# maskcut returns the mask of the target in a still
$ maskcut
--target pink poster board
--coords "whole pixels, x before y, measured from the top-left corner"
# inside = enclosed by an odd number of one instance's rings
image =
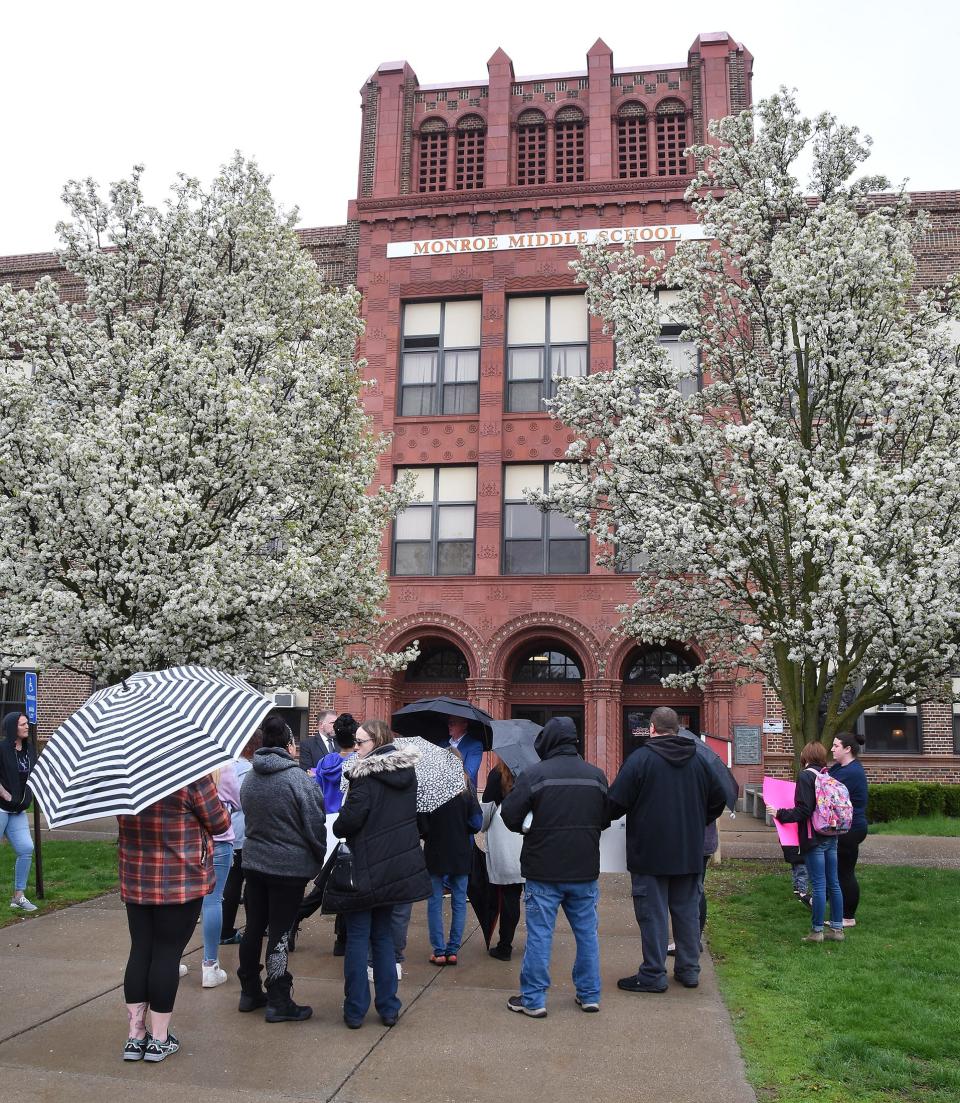
[[[796,782],[764,776],[762,793],[765,804],[769,807],[778,809],[794,807]],[[798,825],[794,823],[781,824],[776,818],[774,822],[781,845],[795,847],[799,845]]]

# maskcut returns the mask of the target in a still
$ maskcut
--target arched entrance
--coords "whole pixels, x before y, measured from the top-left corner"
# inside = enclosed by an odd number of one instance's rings
[[[691,649],[681,644],[672,643],[665,645],[648,645],[636,648],[627,655],[622,668],[622,760],[626,759],[636,745],[636,734],[647,734],[650,715],[654,708],[664,705],[675,709],[680,717],[681,725],[700,735],[703,694],[698,690],[678,690],[664,688],[661,680],[669,675],[686,673],[695,667],[699,660]]]
[[[525,643],[512,654],[506,666],[507,682],[507,713],[512,718],[526,718],[542,726],[555,716],[570,716],[576,725],[578,737],[578,749],[583,755],[585,744],[583,689],[584,668],[582,659],[567,645],[551,639],[543,639]]]
[[[419,657],[397,676],[395,689],[401,705],[423,698],[443,696],[458,698],[467,698],[467,679],[470,673],[468,661],[463,651],[448,639],[436,638],[421,639]]]

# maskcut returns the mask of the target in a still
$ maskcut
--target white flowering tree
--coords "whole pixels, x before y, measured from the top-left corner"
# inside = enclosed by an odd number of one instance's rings
[[[556,491],[552,502],[613,547],[607,562],[636,557],[643,563],[634,604],[624,610],[624,629],[642,641],[697,640],[710,656],[695,672],[701,683],[716,674],[763,677],[777,690],[796,745],[849,728],[866,707],[941,690],[957,664],[960,597],[960,371],[949,319],[957,311],[956,284],[934,293],[918,292],[913,247],[927,230],[927,219],[901,195],[870,197],[887,184],[881,178],[852,179],[870,144],[830,116],[802,119],[792,95],[783,90],[751,112],[722,120],[710,129],[719,144],[694,150],[703,166],[687,196],[713,240],[679,244],[673,259],[603,249],[585,250],[578,267],[593,311],[604,318],[618,345],[615,370],[564,383],[553,410],[577,432],[571,480]],[[698,362],[669,355],[659,340],[664,313],[700,351],[705,386],[681,385]],[[810,184],[801,188],[793,166],[802,153],[813,161]],[[652,288],[680,289],[657,302]]]
[[[139,168],[102,198],[93,182],[69,182],[63,194],[72,218],[60,227],[64,266],[83,281],[84,299],[70,305],[48,277],[26,292],[0,288],[0,351],[8,370],[0,376],[0,525],[3,529],[0,607],[4,652],[91,671],[108,682],[134,671],[191,662],[221,667],[267,684],[317,684],[372,642],[385,586],[379,560],[382,529],[403,500],[397,491],[368,492],[382,447],[362,411],[360,369],[353,356],[362,329],[356,292],[328,288],[294,234],[295,213],[280,213],[258,167],[237,155],[207,188],[182,176],[160,210],[143,201]],[[366,652],[371,664],[395,665],[399,658]]]

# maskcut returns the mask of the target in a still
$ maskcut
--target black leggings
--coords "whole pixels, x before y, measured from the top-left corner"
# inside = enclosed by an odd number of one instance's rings
[[[236,919],[239,905],[241,900],[244,877],[241,849],[234,849],[232,864],[224,888],[222,904],[222,921],[221,940],[231,937],[236,933]]]
[[[844,918],[851,919],[855,917],[860,897],[860,889],[855,873],[860,844],[866,839],[867,829],[853,829],[838,837],[838,847],[837,860],[838,878],[843,898],[843,910]]]
[[[288,973],[288,935],[296,920],[307,879],[282,878],[247,869],[246,874],[246,923],[239,949],[239,962],[241,974],[251,978],[259,973],[263,935],[267,935],[266,964],[266,984],[275,983]]]
[[[523,887],[521,883],[495,886],[500,891],[501,899],[499,922],[499,946],[504,949],[511,948],[516,929],[519,924],[521,896]]]
[[[147,1003],[152,1011],[162,1014],[172,1013],[178,987],[180,958],[196,926],[201,911],[202,897],[181,904],[161,905],[145,905],[125,903],[131,940],[131,947],[124,977],[124,997],[126,1004]]]

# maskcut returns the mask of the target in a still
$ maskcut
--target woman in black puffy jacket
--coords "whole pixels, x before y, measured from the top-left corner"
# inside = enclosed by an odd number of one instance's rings
[[[34,846],[29,827],[27,812],[32,800],[27,784],[27,779],[35,764],[35,758],[28,740],[29,729],[27,717],[20,713],[9,713],[3,719],[3,739],[0,743],[0,840],[5,834],[16,853],[14,893],[10,903],[11,908],[24,912],[34,912],[38,908],[26,898],[25,891],[32,862]]]
[[[367,948],[372,950],[376,1008],[384,1025],[394,1026],[400,1010],[391,923],[394,905],[429,898],[432,889],[420,845],[416,810],[417,784],[414,767],[420,756],[416,750],[395,746],[389,726],[384,721],[368,721],[356,731],[357,756],[344,764],[343,773],[348,782],[347,794],[332,832],[345,841],[352,858],[352,887],[329,883],[323,902],[325,911],[343,912],[347,937],[344,961],[344,1019],[349,1028],[359,1029],[369,1008],[370,994],[367,973]]]

